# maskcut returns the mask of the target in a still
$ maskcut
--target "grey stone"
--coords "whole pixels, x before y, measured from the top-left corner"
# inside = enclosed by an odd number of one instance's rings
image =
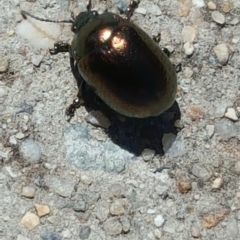
[[[46,231],[42,236],[41,234],[41,239],[44,240],[61,240],[62,238],[60,234],[52,232]]]
[[[174,221],[168,221],[170,220],[166,221],[166,222],[163,227],[163,230],[168,233],[173,234],[175,233],[176,229],[176,227]]]
[[[227,222],[226,230],[228,235],[231,239],[237,239],[239,235],[238,227],[238,223],[236,219],[237,218],[231,217],[230,216]]]
[[[91,228],[88,226],[82,226],[80,230],[80,231],[79,235],[80,239],[88,239],[90,234],[91,234]]]
[[[75,184],[73,181],[60,178],[61,177],[51,175],[47,175],[44,177],[44,181],[46,185],[47,186],[53,191],[60,195],[61,196],[66,197],[70,197],[74,189]]]
[[[122,215],[124,212],[124,205],[122,200],[121,199],[117,199],[111,204],[110,209],[110,213],[113,215]]]
[[[20,151],[22,154],[24,159],[25,159],[30,162],[34,163],[39,161],[41,157],[41,148],[38,142],[35,141],[31,139],[26,139],[28,140],[23,141],[20,147]]]
[[[32,186],[25,186],[27,187],[23,187],[21,195],[28,198],[33,198],[35,193],[35,188]]]
[[[91,110],[85,119],[86,121],[95,126],[101,127],[104,128],[108,128],[110,126],[110,122],[108,118],[103,115],[104,114],[99,111],[96,111],[92,110],[92,112]]]
[[[172,144],[170,148],[166,153],[167,156],[171,158],[172,157],[174,158],[179,157],[185,154],[186,152],[185,144],[183,139],[181,137],[177,136],[177,138],[175,140]]]
[[[122,225],[123,232],[126,233],[130,230],[131,224],[129,220],[126,216],[121,216],[120,219],[120,221]]]
[[[75,203],[73,207],[73,210],[77,212],[81,212],[79,211],[83,212],[87,210],[87,206],[85,201],[80,201],[76,203]]]
[[[237,137],[239,133],[239,130],[237,126],[232,122],[228,120],[223,119],[215,123],[215,133],[219,135],[223,140],[229,140],[230,138]]]
[[[97,203],[96,207],[96,211],[95,213],[98,219],[102,222],[104,222],[107,218],[109,214],[110,210],[109,212],[109,204],[108,202],[104,200],[101,200]]]
[[[43,57],[44,56],[39,55],[35,55],[33,56],[32,56],[31,60],[34,66],[39,67],[42,61]]]
[[[143,160],[147,162],[148,161],[152,160],[155,154],[155,151],[151,149],[147,149],[147,148],[143,150],[142,155]]]
[[[162,141],[163,149],[165,153],[168,152],[169,148],[170,149],[176,138],[176,135],[175,135],[171,133],[167,133],[169,134],[164,134],[162,138]]]
[[[124,170],[126,162],[131,161],[134,155],[122,149],[110,141],[105,142],[99,141],[94,140],[89,138],[88,131],[83,125],[76,125],[68,128],[64,131],[64,142],[66,149],[66,158],[70,163],[83,170],[93,170],[100,169],[104,170],[108,172],[120,172]]]
[[[216,23],[220,24],[224,24],[225,22],[225,18],[223,14],[218,11],[213,11],[211,14],[212,18]]]
[[[112,236],[117,235],[121,233],[123,229],[122,225],[117,218],[112,218],[108,219],[104,224],[103,227],[104,229],[107,234]]]
[[[193,175],[197,177],[202,179],[202,180],[206,181],[210,179],[212,175],[212,173],[205,165],[200,163],[197,163],[193,165],[192,170],[191,170]]]

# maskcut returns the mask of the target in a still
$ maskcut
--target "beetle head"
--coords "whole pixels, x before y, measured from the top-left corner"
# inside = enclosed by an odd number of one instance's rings
[[[79,13],[74,19],[72,27],[72,31],[75,33],[76,32],[79,30],[93,18],[98,15],[98,12],[97,11],[93,11],[89,10],[91,11],[87,11]]]

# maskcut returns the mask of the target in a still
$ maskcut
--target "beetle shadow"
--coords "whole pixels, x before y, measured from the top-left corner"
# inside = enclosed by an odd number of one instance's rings
[[[138,156],[142,153],[145,148],[155,150],[156,154],[164,155],[164,153],[162,141],[164,134],[172,133],[176,136],[179,130],[175,125],[175,121],[181,119],[181,114],[179,106],[176,100],[174,103],[167,111],[156,117],[151,117],[143,119],[126,117],[121,115],[110,108],[91,90],[91,88],[86,85],[84,89],[84,93],[82,95],[85,105],[87,111],[96,110],[100,111],[109,119],[111,124],[109,128],[104,130],[113,142],[122,148]],[[167,144],[170,147],[175,138],[169,138]]]

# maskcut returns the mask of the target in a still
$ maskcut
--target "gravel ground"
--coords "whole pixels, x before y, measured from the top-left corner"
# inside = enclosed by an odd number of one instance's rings
[[[70,11],[79,12],[85,9],[86,1],[2,0],[0,12],[1,19],[0,92],[0,240],[15,239],[19,240],[102,239],[154,239],[171,240],[202,239],[206,240],[215,239],[240,240],[240,55],[240,0],[221,0],[210,2],[199,0],[142,0],[132,19],[151,35],[161,32],[161,46],[167,47],[172,53],[171,60],[174,64],[182,63],[182,72],[178,73],[178,88],[177,101],[171,109],[159,117],[144,120],[128,119],[114,113],[109,109],[87,89],[85,102],[86,106],[78,109],[75,117],[68,123],[64,114],[66,108],[72,101],[77,92],[76,84],[70,70],[68,53],[50,56],[46,49],[59,39],[69,41],[72,37],[69,24],[51,24],[34,21],[35,32],[27,25],[21,30],[19,26],[24,22],[20,14],[20,9],[27,10],[37,16],[43,16],[53,19],[69,19]],[[93,2],[95,9],[101,12],[107,8],[113,12],[118,12],[117,6],[123,8],[127,1],[109,0],[105,1],[97,0]]]

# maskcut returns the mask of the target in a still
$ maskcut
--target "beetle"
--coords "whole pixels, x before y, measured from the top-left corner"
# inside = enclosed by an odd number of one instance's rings
[[[165,52],[158,46],[158,42],[152,38],[138,26],[129,20],[141,1],[131,1],[126,11],[126,17],[122,17],[116,14],[107,11],[101,14],[96,11],[92,10],[92,1],[89,0],[86,11],[79,13],[75,18],[72,13],[73,20],[54,21],[35,17],[26,11],[21,11],[24,18],[28,15],[37,19],[50,22],[67,22],[72,24],[72,29],[74,36],[71,44],[60,42],[54,43],[54,48],[48,51],[53,55],[62,52],[69,52],[71,70],[77,82],[79,91],[77,97],[73,102],[66,110],[66,115],[69,116],[69,121],[73,117],[76,110],[81,105],[80,101],[84,88],[86,84],[92,88],[97,96],[112,109],[116,112],[127,117],[138,118],[145,118],[157,116],[164,112],[171,107],[175,100],[177,85],[177,78],[175,69]]]

